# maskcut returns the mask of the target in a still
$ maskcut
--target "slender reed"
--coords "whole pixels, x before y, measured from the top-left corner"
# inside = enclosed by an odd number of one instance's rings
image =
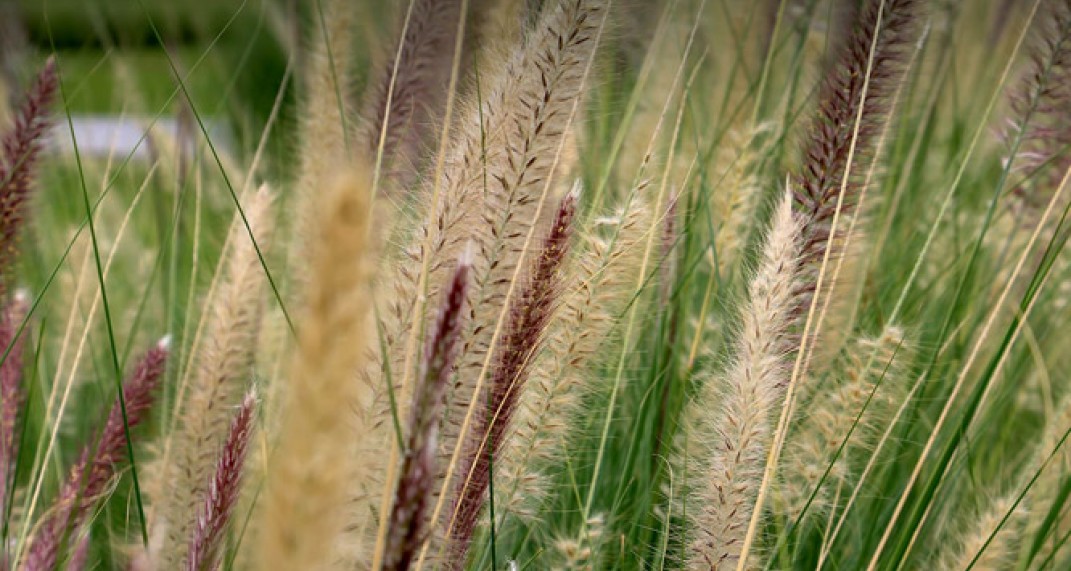
[[[561,201],[554,221],[537,257],[533,260],[527,284],[511,305],[510,314],[490,377],[486,408],[474,427],[462,459],[454,494],[454,508],[449,533],[450,543],[447,568],[457,570],[463,568],[473,534],[485,501],[491,477],[491,457],[504,453],[505,438],[523,392],[532,357],[541,346],[545,330],[559,296],[562,265],[569,251],[578,196],[578,192],[571,192]]]
[[[354,440],[364,437],[369,429],[365,412],[370,397],[354,377],[366,355],[365,347],[375,337],[370,325],[374,249],[370,241],[370,184],[366,170],[347,176],[330,186],[322,206],[322,217],[308,254],[310,271],[305,299],[305,316],[298,330],[297,347],[291,367],[279,421],[277,443],[268,461],[268,472],[261,513],[257,568],[263,570],[322,569],[331,567],[338,560],[345,518],[340,507],[347,504],[350,483],[366,478],[355,457]],[[345,540],[367,558],[362,536]]]
[[[24,565],[25,571],[52,571],[67,554],[68,540],[81,524],[114,476],[116,466],[126,457],[127,447],[126,433],[144,420],[154,401],[154,393],[162,378],[169,354],[169,338],[165,338],[145,353],[124,382],[122,398],[125,403],[125,421],[122,406],[118,399],[112,407],[99,438],[85,445],[77,463],[73,466],[52,507],[40,523],[32,539]]]
[[[436,322],[428,338],[418,380],[418,388],[410,414],[407,450],[395,496],[389,523],[383,570],[398,571],[409,569],[418,554],[425,539],[428,526],[426,511],[435,490],[435,458],[439,425],[448,381],[453,369],[453,361],[461,327],[471,262],[468,256],[464,256],[459,263],[452,282],[443,299]]]
[[[219,567],[224,534],[240,494],[243,469],[254,422],[256,394],[251,390],[245,397],[232,422],[217,465],[216,471],[210,482],[202,507],[197,516],[188,545],[188,552],[184,566],[187,571],[213,571]]]

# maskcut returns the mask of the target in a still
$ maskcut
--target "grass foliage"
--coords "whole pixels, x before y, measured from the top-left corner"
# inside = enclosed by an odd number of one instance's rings
[[[1064,248],[1071,232],[1071,2],[1064,0],[930,2],[918,0],[410,0],[395,2],[233,0],[211,7],[137,0],[125,3],[22,2],[0,9],[0,406],[0,571],[70,569],[496,569],[868,569],[1068,569],[1071,565],[1071,363],[1063,334],[1071,316],[1071,266]],[[136,148],[101,156],[79,142],[76,126],[85,115],[121,117],[141,133]]]

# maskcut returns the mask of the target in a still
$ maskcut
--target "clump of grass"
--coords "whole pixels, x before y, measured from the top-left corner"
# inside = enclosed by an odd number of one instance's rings
[[[454,457],[459,443],[464,443],[472,412],[477,407],[485,366],[515,275],[533,233],[553,209],[543,207],[557,173],[560,152],[583,90],[605,14],[603,3],[584,0],[564,0],[548,6],[535,31],[507,62],[496,62],[496,68],[481,75],[478,97],[459,117],[459,132],[445,156],[441,171],[436,171],[429,182],[423,223],[406,250],[406,259],[398,270],[384,328],[390,372],[402,402],[408,401],[417,340],[427,316],[422,299],[440,295],[452,263],[471,240],[475,245],[469,302],[470,312],[458,359],[458,372],[449,394],[440,452]],[[441,489],[453,484],[445,472],[453,470],[447,462],[439,479]],[[380,425],[387,425],[390,412],[383,397]],[[435,513],[444,516],[441,494]],[[435,533],[440,540],[445,530],[440,525]]]
[[[75,546],[66,567],[70,571],[82,571],[87,568],[91,536],[91,532],[87,530],[77,535]]]
[[[53,62],[47,63],[13,122],[0,159],[0,413],[3,525],[0,570],[111,567],[211,569],[739,569],[1064,568],[1068,566],[1067,358],[1062,352],[1067,304],[1068,53],[1071,7],[1065,0],[1002,6],[910,0],[637,3],[626,0],[413,0],[392,5],[323,0],[307,4],[247,3],[207,38],[184,27],[166,53],[185,97],[174,142],[159,123],[174,102],[141,97],[126,38],[88,65],[67,49],[53,7],[42,8],[64,70],[63,101],[77,140],[83,111],[146,109],[148,151],[107,159],[47,152],[48,108],[60,89]],[[130,429],[143,422],[153,393],[143,357],[102,433],[91,431],[95,395],[114,397],[93,380],[102,363],[124,363],[145,330],[176,331],[177,382],[164,390],[145,499],[122,482]],[[216,81],[207,95],[192,88],[217,56],[247,39],[279,43],[286,57],[264,61],[251,44],[232,79],[286,65],[275,106],[250,158],[243,98]],[[215,138],[203,153],[191,127],[210,119],[234,129],[234,147]],[[112,69],[126,92],[102,104],[97,81]],[[269,180],[278,194],[235,192],[231,180]],[[130,562],[125,547],[140,524],[146,544]],[[291,76],[300,87],[295,105],[287,101]],[[991,130],[996,110],[1011,128]],[[1014,77],[1010,108],[998,107]],[[70,188],[86,192],[71,209]],[[276,139],[295,152],[271,153]]]
[[[764,494],[779,453],[784,420],[775,427],[770,417],[784,400],[792,398],[790,381],[797,374],[788,368],[787,357],[794,351],[788,336],[801,328],[814,291],[820,288],[822,269],[843,238],[836,237],[836,219],[851,206],[859,188],[852,185],[851,170],[872,146],[876,127],[887,112],[887,102],[912,29],[914,2],[867,2],[852,34],[842,48],[842,60],[826,81],[819,106],[819,115],[805,145],[803,170],[792,185],[795,213],[789,211],[789,202],[780,204],[764,246],[758,273],[747,286],[749,301],[741,310],[742,322],[739,344],[733,352],[724,379],[707,379],[708,393],[696,399],[699,409],[721,400],[723,409],[719,415],[695,421],[692,438],[712,448],[701,453],[692,472],[711,475],[697,487],[697,497],[690,501],[701,508],[690,517],[693,537],[687,557],[691,568],[733,566],[750,548],[752,528],[764,509]],[[719,399],[718,390],[727,392]]]
[[[477,244],[471,304],[475,312],[466,335],[457,386],[452,392],[444,444],[450,445],[463,435],[461,426],[478,392],[477,386],[503,305],[508,303],[509,290],[531,233],[552,209],[542,206],[559,168],[560,155],[574,117],[577,99],[581,97],[605,12],[601,2],[568,0],[549,6],[534,32],[492,82],[481,112],[473,115],[468,142],[475,162],[464,161],[471,174],[460,181],[467,193],[482,193],[481,210],[467,230]]]

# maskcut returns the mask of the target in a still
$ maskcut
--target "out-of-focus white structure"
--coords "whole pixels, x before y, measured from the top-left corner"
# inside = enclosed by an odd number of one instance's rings
[[[129,156],[131,160],[146,161],[152,160],[166,153],[180,152],[188,156],[206,144],[200,128],[194,121],[181,121],[173,117],[132,117],[101,115],[74,115],[69,123],[62,117],[56,119],[52,134],[49,138],[51,150],[62,154],[73,153],[75,141],[82,157],[124,160]],[[221,121],[206,120],[205,125],[214,146],[221,152],[230,151],[233,141],[227,125]]]

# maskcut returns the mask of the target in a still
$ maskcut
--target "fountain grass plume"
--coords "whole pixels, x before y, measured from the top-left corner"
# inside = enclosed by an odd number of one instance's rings
[[[91,537],[91,530],[85,529],[76,534],[77,542],[67,563],[66,571],[84,571],[87,567],[89,556],[89,552]],[[88,528],[88,525],[84,526]]]
[[[391,571],[407,570],[418,555],[426,537],[428,526],[426,511],[435,492],[436,474],[435,464],[438,432],[448,380],[453,370],[453,362],[462,322],[471,261],[469,255],[465,255],[459,262],[452,281],[441,304],[438,317],[428,337],[410,416],[408,443],[390,517],[383,569]]]
[[[1013,511],[1015,497],[1006,495],[994,499],[985,507],[966,520],[967,525],[961,536],[953,541],[948,549],[938,557],[931,568],[941,571],[956,571],[967,569],[994,570],[1013,568],[1017,544],[1022,532],[1014,521],[1008,522],[1004,521],[1005,515]]]
[[[414,0],[403,13],[403,30],[396,47],[388,56],[390,60],[373,87],[364,115],[366,119],[361,128],[361,144],[365,146],[371,161],[381,152],[385,176],[396,191],[405,191],[417,178],[425,151],[435,127],[440,121],[446,99],[443,94],[449,87],[454,48],[462,4],[462,0]]]
[[[241,404],[243,393],[247,390],[254,365],[256,344],[265,303],[266,282],[259,256],[237,212],[231,228],[222,268],[223,276],[214,298],[209,300],[210,312],[207,330],[196,356],[196,371],[181,408],[177,430],[170,435],[166,452],[160,460],[168,463],[160,468],[150,496],[156,503],[154,526],[163,529],[163,542],[154,548],[153,558],[161,568],[178,568],[187,554],[190,534],[217,462],[219,448],[229,434],[233,408]],[[254,238],[262,251],[266,251],[272,234],[273,194],[266,185],[252,194],[244,208]]]
[[[364,167],[335,181],[327,187],[314,237],[308,244],[309,274],[304,299],[304,316],[298,328],[297,342],[278,419],[276,443],[268,459],[267,477],[258,524],[258,570],[326,569],[347,555],[340,552],[346,520],[345,507],[351,498],[351,487],[367,479],[374,463],[357,457],[361,441],[371,433],[367,411],[372,399],[369,388],[355,378],[376,335],[372,325],[372,283],[375,267],[371,228],[371,176]],[[345,536],[345,542],[361,561],[371,554],[363,536]]]
[[[233,420],[217,464],[216,471],[208,486],[202,507],[196,518],[184,566],[187,571],[213,571],[219,567],[225,532],[240,494],[243,469],[254,422],[256,399],[255,390],[246,394]]]
[[[756,149],[763,135],[772,128],[764,124],[749,131],[733,130],[726,134],[726,142],[718,148],[715,158],[715,174],[722,177],[718,190],[711,198],[711,224],[714,228],[714,247],[719,275],[726,276],[737,267],[745,248],[762,194],[759,177],[756,172],[757,162],[765,149]]]
[[[1024,181],[1011,190],[1017,200],[1013,203],[1021,209],[1017,217],[1022,227],[1032,227],[1071,164],[1071,131],[1066,127],[1071,117],[1071,2],[1056,0],[1046,4],[1047,14],[1035,23],[1035,45],[1031,52],[1028,69],[1011,98],[1011,106],[1015,116],[1003,137],[1009,141],[1021,138],[1015,157],[1011,158],[1013,169],[1024,174]]]
[[[0,367],[0,524],[6,527],[9,520],[14,495],[15,471],[19,450],[19,437],[20,418],[25,400],[22,384],[24,343],[28,334],[23,330],[29,307],[29,298],[25,292],[18,291],[0,316],[0,355],[4,355]],[[7,561],[7,543],[0,545],[0,561]]]
[[[58,91],[59,79],[54,58],[49,58],[27,93],[24,101],[17,113],[11,130],[3,136],[0,158],[0,289],[0,295],[4,292],[13,278],[10,274],[16,253],[18,236],[25,219],[25,205],[30,195],[34,178],[34,170],[50,124],[51,105]]]
[[[615,215],[595,219],[595,226],[580,242],[563,280],[561,301],[548,328],[543,350],[536,356],[513,423],[510,453],[496,457],[496,512],[531,522],[539,519],[543,499],[552,491],[551,469],[564,459],[565,448],[561,443],[570,441],[572,428],[583,413],[582,404],[595,384],[590,382],[597,366],[603,362],[597,353],[613,340],[612,330],[632,295],[631,277],[638,273],[645,235],[651,225],[651,212],[638,193],[625,208]]]
[[[793,185],[796,209],[801,219],[802,258],[805,268],[815,269],[821,263],[829,246],[835,252],[844,235],[830,236],[832,222],[839,209],[843,217],[851,213],[861,187],[857,179],[866,170],[860,167],[875,159],[872,155],[881,126],[890,112],[891,100],[914,37],[920,4],[917,0],[868,0],[861,10],[853,31],[841,47],[839,58],[828,72],[821,89],[817,115],[807,132],[803,148],[803,163]]]
[[[952,537],[935,556],[936,568],[943,570],[964,569],[972,564],[979,569],[1007,569],[1018,562],[1023,569],[1052,555],[1058,560],[1065,560],[1071,550],[1063,539],[1071,528],[1071,521],[1063,510],[1058,510],[1054,519],[1048,520],[1050,510],[1067,500],[1062,496],[1068,470],[1071,466],[1071,446],[1066,439],[1071,426],[1071,396],[1065,395],[1055,406],[1052,416],[1047,419],[1037,439],[1037,444],[1014,474],[1010,486],[999,495],[985,495],[971,517],[953,521],[962,527],[953,531]]]
[[[763,246],[757,270],[748,282],[748,296],[740,311],[741,324],[725,370],[706,378],[699,393],[686,410],[690,439],[695,441],[697,452],[689,458],[697,481],[689,496],[689,543],[685,556],[687,569],[732,569],[739,559],[745,536],[761,483],[773,427],[770,415],[781,402],[790,372],[787,358],[792,349],[788,335],[792,320],[800,251],[799,224],[792,213],[790,197],[786,194],[778,204]]]
[[[888,422],[904,392],[903,385],[912,353],[910,347],[905,347],[905,333],[899,326],[887,326],[880,335],[859,338],[850,343],[837,363],[831,367],[822,383],[800,396],[809,402],[786,443],[785,456],[777,497],[780,511],[791,522],[804,518],[825,515],[833,508],[833,491],[842,480],[853,484],[850,459],[854,455],[867,454],[876,429]]]
[[[323,193],[330,183],[330,174],[346,163],[352,151],[353,112],[349,94],[353,75],[353,48],[357,17],[356,3],[347,0],[317,0],[311,3],[311,39],[305,55],[303,94],[298,123],[298,168],[293,187],[295,198],[291,204],[294,215],[291,222],[293,235],[290,258],[292,279],[300,284],[307,271],[300,253],[306,246],[305,241],[315,239],[318,207],[323,203]]]
[[[787,390],[777,397],[780,408],[772,445],[759,463],[762,473],[755,504],[747,510],[749,519],[737,568],[744,568],[766,507],[766,497],[776,475],[786,432],[796,400],[795,389],[806,369],[800,367],[818,335],[811,327],[816,294],[827,295],[837,283],[824,283],[828,261],[843,254],[844,243],[851,239],[843,221],[851,219],[863,188],[860,173],[867,172],[862,166],[874,161],[880,132],[892,111],[892,102],[915,39],[922,3],[915,0],[867,0],[860,9],[854,28],[838,51],[838,55],[821,88],[817,115],[803,145],[803,165],[790,186],[799,227],[799,264],[792,271],[795,290],[792,296],[793,316],[787,324],[797,363],[784,381]]]
[[[477,159],[471,180],[464,182],[470,190],[483,198],[466,236],[476,242],[470,305],[473,314],[465,331],[457,381],[449,395],[442,450],[452,450],[459,439],[468,438],[460,433],[472,400],[479,398],[476,387],[493,341],[492,336],[524,248],[533,225],[552,224],[553,209],[540,204],[544,191],[560,173],[559,152],[572,125],[575,102],[582,97],[607,6],[603,0],[561,0],[545,7],[544,14],[524,44],[494,80],[484,97],[483,128],[478,113],[472,123],[475,151],[488,150],[486,159]]]
[[[554,222],[531,266],[526,285],[511,305],[509,316],[492,370],[488,387],[487,405],[476,423],[461,461],[454,493],[454,515],[450,518],[448,568],[458,570],[464,566],[473,534],[484,504],[491,477],[491,455],[509,454],[505,447],[510,425],[523,393],[532,358],[542,345],[547,324],[559,299],[562,266],[569,250],[579,192],[573,191],[560,202]]]
[[[76,464],[72,467],[52,506],[39,524],[32,538],[24,566],[25,571],[52,571],[66,555],[73,530],[77,530],[116,474],[116,466],[126,457],[127,449],[126,435],[128,430],[137,426],[145,419],[155,399],[155,392],[163,376],[170,351],[170,338],[164,338],[144,354],[123,384],[123,400],[125,404],[125,421],[122,407],[118,399],[112,407],[100,436],[85,445]]]
[[[533,224],[548,224],[550,208],[543,208],[540,199],[558,162],[558,150],[572,122],[577,100],[582,96],[605,13],[605,0],[559,0],[547,7],[536,29],[507,57],[480,71],[477,95],[460,109],[454,137],[444,152],[442,168],[428,177],[417,201],[421,219],[386,282],[391,291],[381,312],[383,351],[366,377],[379,389],[376,424],[385,433],[382,442],[389,442],[392,411],[386,390],[388,369],[401,416],[406,418],[419,351],[419,335],[435,310],[422,300],[438,298],[447,285],[455,261],[470,242],[474,243],[472,282],[469,292],[469,318],[458,355],[458,386],[449,388],[447,411],[439,450],[453,450],[458,442],[463,418],[474,395],[498,316]],[[380,485],[371,480],[365,488],[388,494],[393,483]],[[367,508],[383,515],[382,501],[371,501]],[[442,474],[438,489],[446,489],[450,484]]]

